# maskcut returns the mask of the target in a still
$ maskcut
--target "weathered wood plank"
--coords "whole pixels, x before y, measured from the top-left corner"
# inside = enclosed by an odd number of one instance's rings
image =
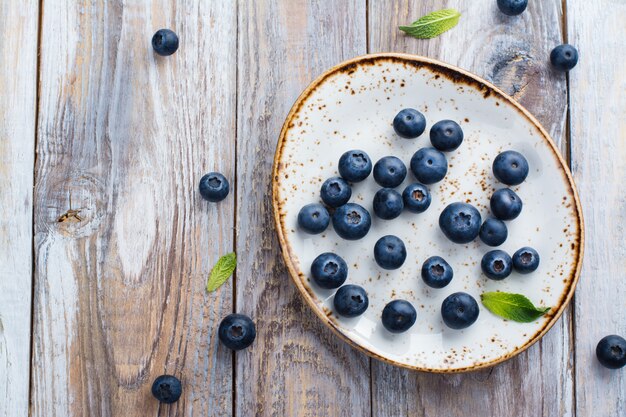
[[[234,180],[236,57],[236,3],[230,2],[183,1],[101,1],[47,1],[43,3],[40,116],[38,130],[35,201],[35,273],[34,360],[31,404],[33,416],[67,416],[232,415],[232,355],[217,342],[216,329],[218,321],[232,309],[232,288],[230,284],[209,296],[204,289],[207,273],[220,255],[233,250],[233,196],[219,204],[204,203],[196,189],[200,177],[209,170],[218,170]],[[153,379],[164,372],[180,376],[184,385],[183,398],[172,406],[160,406],[149,393]],[[153,54],[150,41],[155,29],[170,27],[180,35],[180,50],[169,58]],[[73,209],[80,209],[79,218],[57,221],[69,208],[70,195]]]
[[[238,163],[237,244],[238,257],[236,309],[255,318],[258,330],[256,343],[249,349],[236,354],[236,416],[366,416],[370,414],[369,359],[340,340],[321,324],[297,292],[287,273],[280,256],[272,218],[270,174],[275,147],[283,120],[296,97],[313,78],[329,67],[343,60],[365,52],[365,2],[361,0],[337,1],[269,0],[265,1],[242,1],[239,5],[239,88],[237,157]]]
[[[32,270],[32,239],[33,175],[36,115],[36,90],[38,26],[38,1],[33,1],[5,2],[0,8],[0,37],[3,41],[0,51],[0,170],[3,179],[0,196],[0,309],[0,417],[24,416],[28,414],[29,371],[30,365]]]
[[[562,25],[561,0],[531,2],[527,11],[522,16],[510,18],[499,13],[494,0],[459,4],[455,2],[392,0],[371,0],[369,4],[369,38],[370,52],[391,51],[414,53],[442,60],[473,72],[489,80],[513,96],[534,113],[564,150],[568,147],[564,136],[566,120],[567,93],[565,77],[552,71],[547,61],[551,47],[562,42]],[[568,309],[563,317],[541,341],[519,356],[493,369],[470,374],[449,376],[413,373],[372,361],[373,416],[397,416],[434,415],[457,416],[547,415],[554,416],[571,415],[573,406],[572,353],[569,329],[570,313]],[[446,7],[457,7],[462,14],[459,26],[433,40],[419,40],[405,36],[396,28],[400,24],[406,24],[427,13]]]

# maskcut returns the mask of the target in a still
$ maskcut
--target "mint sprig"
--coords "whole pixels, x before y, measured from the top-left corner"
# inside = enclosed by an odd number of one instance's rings
[[[236,253],[230,253],[221,257],[220,258],[212,269],[207,282],[206,288],[208,292],[213,292],[224,284],[229,278],[235,270],[237,262]]]
[[[528,298],[521,294],[498,292],[488,292],[481,294],[482,304],[492,313],[503,318],[517,322],[526,323],[534,321],[549,311],[551,307],[535,307]]]
[[[434,38],[449,30],[458,24],[461,13],[454,9],[444,9],[430,13],[422,17],[408,26],[399,26],[399,29],[416,38],[423,39]]]

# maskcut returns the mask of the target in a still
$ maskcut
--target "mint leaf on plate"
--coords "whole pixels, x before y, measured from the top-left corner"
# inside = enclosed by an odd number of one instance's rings
[[[460,17],[461,13],[454,9],[445,9],[433,12],[422,17],[408,26],[399,26],[399,29],[416,38],[423,39],[433,38],[447,31],[457,25]]]
[[[491,312],[496,315],[512,321],[527,323],[536,320],[550,310],[550,307],[535,307],[528,298],[521,294],[497,292],[488,292],[481,294],[482,304]]]
[[[230,253],[221,257],[220,258],[212,269],[208,279],[206,288],[208,292],[213,292],[225,283],[233,273],[236,267],[237,259],[235,253]]]

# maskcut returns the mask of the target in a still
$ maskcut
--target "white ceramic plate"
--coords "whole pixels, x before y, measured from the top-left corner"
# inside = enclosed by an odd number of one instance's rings
[[[538,340],[557,320],[573,293],[580,269],[583,247],[582,213],[570,174],[548,134],[528,112],[495,87],[473,75],[445,64],[422,57],[396,54],[361,56],[331,69],[316,80],[302,93],[286,119],[276,152],[273,176],[273,200],[277,230],[288,270],[299,290],[318,316],[346,340],[373,356],[400,366],[431,372],[458,372],[491,366],[517,354]],[[430,145],[428,134],[431,125],[442,119],[453,119],[463,127],[465,138],[460,148],[448,154],[449,169],[445,180],[431,186],[432,204],[424,214],[404,212],[399,218],[389,221],[379,219],[373,214],[372,199],[379,187],[371,177],[353,186],[352,201],[362,205],[372,213],[372,226],[367,236],[359,241],[346,241],[337,236],[331,227],[321,235],[308,235],[297,227],[297,214],[303,205],[320,201],[320,186],[325,179],[338,175],[337,162],[342,153],[351,149],[361,149],[368,153],[374,164],[382,156],[395,155],[408,165],[413,152]],[[529,161],[530,172],[525,182],[513,188],[525,203],[518,219],[507,223],[510,238],[499,248],[511,254],[522,246],[534,247],[542,258],[538,271],[528,275],[513,274],[503,281],[490,281],[481,273],[480,261],[484,253],[492,249],[478,240],[466,245],[455,244],[446,239],[438,227],[438,215],[448,203],[465,200],[479,209],[484,220],[489,214],[489,198],[494,190],[505,186],[497,182],[490,171],[496,154],[509,149],[520,151]],[[369,295],[370,306],[362,316],[352,319],[339,318],[332,310],[333,290],[320,289],[310,278],[310,266],[314,258],[324,252],[336,252],[350,265],[347,283],[362,285]],[[497,290],[524,294],[537,305],[553,307],[550,313],[531,323],[524,324],[507,321],[492,314],[480,304],[480,293]],[[446,296],[457,291],[467,291],[479,301],[480,313],[477,323],[464,330],[451,330],[444,325],[440,315],[441,302]],[[383,307],[392,299],[404,299],[413,303],[418,315],[416,324],[406,333],[394,335],[385,330],[380,320]],[[382,235],[398,235],[406,244],[408,256],[401,270],[385,271],[378,267],[373,258],[373,245]],[[454,280],[444,289],[430,289],[420,279],[422,261],[433,255],[443,256],[454,268]],[[397,112],[408,107],[418,109],[427,117],[426,133],[413,140],[402,139],[393,132],[392,121]],[[409,169],[408,177],[398,190],[415,181]]]

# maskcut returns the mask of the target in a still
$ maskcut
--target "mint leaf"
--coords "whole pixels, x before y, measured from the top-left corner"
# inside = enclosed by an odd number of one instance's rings
[[[422,17],[408,26],[399,26],[399,29],[416,38],[425,39],[436,37],[457,25],[460,17],[461,13],[454,9],[445,9],[433,12]]]
[[[213,292],[226,282],[232,274],[236,267],[237,259],[235,253],[230,253],[221,257],[220,258],[212,269],[208,279],[206,288],[208,292]]]
[[[482,304],[491,312],[496,315],[513,321],[525,323],[532,322],[540,317],[551,309],[548,307],[535,307],[531,301],[522,294],[518,294],[498,292],[488,292],[481,294]]]

